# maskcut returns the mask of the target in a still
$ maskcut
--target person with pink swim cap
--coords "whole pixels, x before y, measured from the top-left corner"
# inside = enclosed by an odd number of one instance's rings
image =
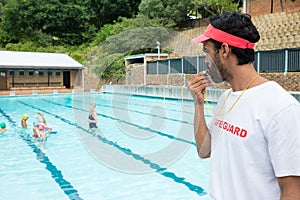
[[[33,117],[37,119],[33,122],[33,133],[34,131],[33,137],[42,139],[43,141],[52,130],[52,127],[48,126],[47,127],[46,120],[43,113],[41,112],[36,113],[39,114],[41,118],[37,117],[39,116],[35,116]]]

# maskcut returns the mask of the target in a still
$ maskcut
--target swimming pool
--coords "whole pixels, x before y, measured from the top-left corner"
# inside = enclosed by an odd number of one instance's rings
[[[88,200],[97,199],[135,199],[139,200],[150,199],[211,199],[208,194],[209,160],[200,160],[197,155],[193,133],[193,103],[189,101],[167,100],[159,98],[148,98],[137,96],[95,93],[87,94],[51,95],[42,95],[6,97],[0,97],[0,121],[6,122],[8,130],[0,135],[0,199],[84,199]],[[41,142],[31,137],[33,117],[39,111],[43,112],[47,120],[47,124],[52,127],[56,134],[50,134],[46,142]],[[96,102],[96,111],[98,115],[98,129],[97,134],[89,133],[87,120],[90,102]],[[27,121],[29,128],[25,130],[20,128],[21,115],[25,113],[30,117]]]

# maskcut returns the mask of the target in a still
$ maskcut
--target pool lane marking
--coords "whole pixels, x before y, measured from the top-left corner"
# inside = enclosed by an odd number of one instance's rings
[[[148,127],[146,127],[130,122],[120,119],[109,116],[104,114],[98,113],[96,114],[99,116],[100,116],[126,124],[136,127],[139,129],[154,133],[164,137],[186,143],[191,145],[196,146],[196,143],[188,140],[173,136],[174,135],[167,134],[160,131],[157,131]],[[79,108],[78,108],[71,106],[58,103],[56,103],[52,101],[41,99],[49,103],[51,103],[55,105],[66,107],[72,109],[80,110],[85,112],[89,112],[89,111]]]
[[[190,191],[195,192],[199,195],[201,196],[207,194],[203,188],[199,186],[193,184],[184,180],[185,178],[181,177],[178,177],[175,173],[167,171],[167,168],[163,168],[161,167],[157,164],[148,159],[147,159],[140,155],[132,152],[133,151],[128,148],[126,148],[119,145],[117,143],[107,139],[107,138],[97,135],[97,139],[115,148],[141,162],[153,169],[159,174],[167,178],[171,179],[175,182],[182,184],[187,187]],[[49,112],[45,110],[31,105],[18,100],[18,102],[24,105],[43,112],[55,117],[55,118],[59,119],[64,122],[81,130],[82,130],[88,134],[91,134],[88,130],[71,121],[60,116]]]
[[[159,118],[168,120],[182,123],[193,125],[193,123],[189,122],[190,121],[178,120],[173,118],[163,117],[155,114],[147,113],[131,109],[121,108],[123,107],[112,106],[109,104],[96,104],[97,106],[104,107],[109,107],[128,111],[133,112],[144,115],[146,114],[147,115]],[[82,101],[76,100],[72,100],[76,102],[81,102],[82,104]],[[48,100],[42,99],[45,101],[50,101]]]
[[[33,151],[36,155],[36,159],[41,163],[46,165],[45,169],[49,171],[51,175],[51,176],[54,180],[68,197],[72,200],[82,200],[82,199],[79,195],[77,190],[73,187],[71,183],[65,179],[64,178],[61,171],[57,169],[57,167],[52,163],[47,155],[33,143],[32,139],[30,135],[26,137],[23,133],[19,134],[19,136],[26,142],[28,146],[32,148]],[[12,127],[17,129],[18,128],[15,121],[0,108],[0,113],[10,122],[11,126]]]
[[[182,110],[181,110],[166,108],[165,107],[163,108],[170,111],[181,112],[194,115],[194,112],[189,112]],[[130,103],[133,105],[134,105],[142,107],[152,107],[145,104]],[[114,101],[119,103],[122,104],[129,104],[127,103],[122,101],[118,101],[114,100]],[[207,117],[211,117],[211,116],[205,113],[206,118]],[[213,106],[211,105],[215,103],[209,103],[209,106],[211,107]],[[186,107],[190,107],[191,106],[187,106],[186,104],[183,105]],[[178,121],[181,122],[185,123],[185,121]],[[131,96],[137,96],[135,95],[128,95]],[[194,123],[188,122],[186,122],[192,124]],[[165,118],[168,119],[172,119],[170,118]],[[150,97],[148,98],[152,98],[154,97]],[[71,99],[70,97],[67,98]],[[108,93],[106,93],[104,94],[108,94]],[[110,105],[108,104],[107,104],[105,105]],[[109,95],[110,94],[112,93],[109,93]],[[126,93],[125,95],[127,96]],[[159,96],[158,98],[160,98]],[[111,98],[110,100],[112,100]]]
[[[188,112],[183,110],[179,110],[175,109],[165,108],[165,109],[170,111],[174,111],[178,112],[179,111],[189,114],[195,114],[192,112]],[[146,104],[130,103],[133,105],[144,107],[151,107]],[[122,94],[118,94],[116,95],[121,95],[137,97],[139,95],[130,94],[132,95]],[[151,98],[155,98],[162,99],[164,98],[159,97],[143,96],[141,96],[141,98],[146,97]],[[128,101],[127,103],[122,101],[119,101],[113,100],[121,104],[128,104]],[[111,96],[115,95],[117,94],[109,93],[106,92],[105,94],[111,94]],[[187,105],[185,104],[184,104],[185,106]],[[111,98],[110,100],[112,100]]]

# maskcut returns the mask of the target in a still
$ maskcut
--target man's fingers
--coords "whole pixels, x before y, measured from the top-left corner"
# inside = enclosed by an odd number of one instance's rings
[[[209,85],[210,81],[206,79],[198,79],[194,80],[194,79],[188,82],[188,87],[189,85],[190,90],[196,90],[201,89],[201,90]]]

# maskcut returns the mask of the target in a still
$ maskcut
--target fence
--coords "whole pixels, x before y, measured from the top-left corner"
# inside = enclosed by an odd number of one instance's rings
[[[293,49],[287,49],[264,51],[259,51],[255,52],[255,60],[254,65],[255,69],[259,72],[300,72],[300,48],[295,48]],[[204,70],[207,68],[205,61],[205,56],[187,56],[182,58],[165,60],[153,61],[147,61],[147,74],[194,74]]]
[[[112,93],[117,94],[124,94],[135,95],[148,96],[164,98],[168,98],[184,100],[193,100],[193,98],[190,92],[187,87],[179,86],[147,86],[127,85],[103,85],[100,92]],[[224,91],[224,89],[208,88],[207,89],[207,98],[209,102],[217,102],[219,98],[222,94]],[[290,92],[296,99],[300,102],[300,92]],[[96,91],[92,91],[90,92],[94,92]]]
[[[147,96],[164,98],[186,100],[193,100],[193,98],[188,88],[183,86],[147,86],[143,85],[139,86],[133,85],[103,85],[100,92],[119,94],[139,95],[143,96]],[[207,91],[207,100],[211,102],[217,102],[219,98],[224,91],[224,89],[220,89],[208,88]]]

